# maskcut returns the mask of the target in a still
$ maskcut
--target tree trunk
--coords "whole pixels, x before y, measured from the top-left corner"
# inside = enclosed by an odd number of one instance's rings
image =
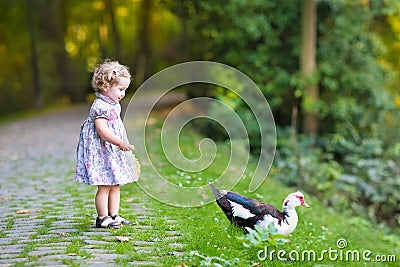
[[[305,79],[305,88],[302,102],[303,118],[302,129],[305,134],[311,137],[316,137],[317,135],[319,122],[318,115],[318,109],[317,105],[319,100],[319,90],[316,83],[313,81],[312,76],[315,72],[316,68],[316,19],[317,9],[315,0],[302,0],[302,29],[301,46],[300,65],[300,69],[303,79]]]
[[[57,77],[59,79],[57,88],[52,89],[56,91],[50,96],[54,97],[60,94],[56,90],[60,89],[59,91],[63,96],[67,96],[69,101],[75,102],[80,101],[83,97],[81,90],[76,84],[77,80],[76,79],[69,56],[65,49],[64,37],[66,32],[67,18],[65,12],[65,0],[54,0],[40,6],[40,14],[41,12],[40,20],[41,24],[40,27],[42,30],[45,41],[53,45],[47,53],[52,54],[52,60],[54,60],[54,65]]]
[[[117,27],[115,14],[114,13],[114,4],[112,0],[107,0],[106,7],[106,8],[109,12],[111,26],[113,39],[114,45],[114,55],[117,60],[121,60],[120,59],[121,53],[120,55],[121,47],[121,40],[119,32]]]
[[[34,90],[35,102],[35,106],[37,110],[41,110],[42,106],[42,96],[40,84],[39,75],[37,55],[37,45],[35,33],[34,18],[34,12],[36,9],[33,5],[32,0],[26,0],[27,2],[28,13],[27,20],[30,40],[31,48],[31,59],[32,71]]]
[[[149,67],[150,63],[150,52],[151,54],[150,45],[150,40],[149,42],[150,34],[149,29],[151,18],[151,9],[153,5],[153,0],[142,0],[142,7],[139,25],[142,25],[139,29],[139,37],[138,35],[139,42],[139,46],[136,61],[136,72],[135,76],[137,84],[141,84],[147,76],[147,71]]]
[[[99,48],[102,60],[103,59],[108,58],[108,51],[106,46],[108,39],[108,29],[106,23],[105,23],[103,18],[100,19],[100,24],[98,28],[98,36]]]
[[[178,15],[180,22],[182,26],[182,32],[179,37],[178,48],[180,52],[180,59],[183,61],[187,61],[189,58],[189,33],[188,22],[189,18],[188,9],[189,7],[183,2],[185,1],[181,1],[179,6],[178,9]]]

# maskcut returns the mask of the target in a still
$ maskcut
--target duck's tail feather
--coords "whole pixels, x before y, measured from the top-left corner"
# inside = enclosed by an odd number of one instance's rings
[[[233,220],[232,210],[229,202],[226,197],[224,193],[219,190],[211,183],[209,183],[209,185],[216,199],[216,201],[218,205],[222,210],[231,223],[235,222]]]
[[[212,192],[216,199],[219,199],[223,197],[223,194],[210,182],[208,183],[212,191]]]

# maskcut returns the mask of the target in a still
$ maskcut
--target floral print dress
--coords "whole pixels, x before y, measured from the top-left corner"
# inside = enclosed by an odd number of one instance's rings
[[[77,148],[77,157],[75,181],[91,185],[121,185],[137,181],[139,176],[139,166],[131,151],[124,152],[120,150],[118,146],[112,144],[100,138],[96,130],[94,122],[96,118],[106,118],[109,130],[122,139],[126,141],[126,132],[120,116],[121,110],[121,106],[102,94],[96,93],[97,98],[94,101],[90,109],[89,116],[82,125]]]

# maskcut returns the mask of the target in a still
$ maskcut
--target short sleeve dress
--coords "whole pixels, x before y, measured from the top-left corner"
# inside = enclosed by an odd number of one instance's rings
[[[107,123],[110,130],[116,135],[126,141],[126,132],[120,116],[121,110],[121,106],[102,94],[96,93],[96,97],[90,109],[89,116],[81,126],[80,134],[77,149],[77,157],[75,181],[91,185],[121,185],[137,181],[139,176],[139,166],[131,151],[126,152],[122,151],[116,146],[100,138],[96,130],[94,122],[95,118],[103,118],[107,119]]]

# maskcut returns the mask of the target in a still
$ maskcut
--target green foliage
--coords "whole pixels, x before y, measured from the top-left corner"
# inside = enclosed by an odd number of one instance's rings
[[[349,202],[349,196],[357,192],[353,186],[347,186],[341,181],[344,170],[343,166],[336,161],[333,154],[313,146],[314,141],[312,139],[300,136],[297,146],[299,151],[295,152],[293,141],[289,133],[281,129],[278,145],[279,156],[275,162],[277,176],[286,184],[293,186],[302,186],[319,198],[327,205],[335,206],[339,210],[351,209]]]
[[[383,54],[384,46],[373,32],[368,30],[373,15],[371,10],[366,9],[359,3],[354,1],[345,1],[344,4],[321,4],[319,16],[321,20],[319,27],[320,37],[318,43],[319,49],[318,64],[321,95],[321,100],[325,103],[321,110],[323,120],[321,124],[324,133],[336,132],[346,139],[354,140],[355,144],[359,143],[363,138],[373,134],[375,124],[378,122],[380,116],[392,108],[393,104],[386,89],[390,73],[381,64],[378,59]]]
[[[230,266],[235,266],[241,261],[237,258],[230,260],[223,258],[221,258],[225,255],[221,255],[221,257],[215,256],[206,256],[201,254],[197,251],[191,251],[190,254],[189,260],[193,261],[196,265],[197,266],[213,266],[217,267]],[[197,257],[199,260],[194,259]]]
[[[1,41],[0,48],[0,56],[3,63],[0,67],[0,91],[3,96],[0,101],[0,114],[5,114],[9,109],[22,110],[32,108],[33,90],[27,90],[26,85],[31,83],[30,74],[25,71],[21,66],[28,65],[30,56],[29,51],[29,44],[28,33],[26,29],[27,23],[26,19],[27,13],[24,8],[25,1],[14,1],[10,2],[4,1],[0,1],[0,6],[8,9],[0,19],[0,37]],[[15,23],[10,23],[12,21]]]
[[[172,13],[165,5],[158,3],[163,1],[152,1],[149,14],[150,23],[146,31],[147,35],[146,49],[149,51],[146,63],[137,63],[138,51],[142,38],[139,33],[144,24],[141,20],[144,11],[141,4],[146,1],[98,0],[88,1],[68,0],[52,1],[38,0],[24,1],[0,1],[0,7],[4,14],[0,19],[0,57],[3,63],[0,67],[0,92],[3,96],[0,102],[0,115],[6,115],[35,108],[34,77],[32,69],[32,42],[27,25],[32,26],[38,64],[38,80],[44,107],[75,102],[83,102],[87,93],[92,92],[90,85],[90,73],[95,65],[103,58],[113,58],[131,67],[131,71],[135,78],[137,68],[143,67],[145,78],[161,68],[169,66],[171,62],[177,61],[180,56],[179,40],[178,35],[182,33],[179,17]],[[27,20],[28,14],[32,14],[32,23]]]
[[[399,207],[400,201],[400,169],[397,161],[398,157],[392,158],[389,154],[382,157],[370,159],[366,158],[360,158],[360,155],[349,155],[345,160],[348,173],[342,177],[343,181],[356,188],[358,192],[358,201],[365,206],[369,215],[381,221],[385,221],[390,225],[395,227],[400,225],[400,211]]]
[[[261,0],[253,1],[238,0],[225,2],[211,1],[196,1],[196,12],[193,17],[194,28],[199,29],[192,38],[194,42],[202,44],[202,51],[206,51],[201,57],[206,60],[213,60],[233,66],[251,77],[270,99],[270,105],[276,109],[281,105],[288,96],[293,79],[291,75],[297,70],[297,63],[295,59],[298,55],[296,44],[299,39],[299,28],[291,25],[297,25],[299,20],[299,12],[298,7],[301,1],[270,1],[266,2]]]
[[[365,215],[371,219],[382,221],[393,227],[400,226],[400,212],[399,208],[400,198],[400,175],[399,163],[400,143],[395,145],[389,149],[384,149],[382,141],[375,138],[363,139],[360,145],[346,139],[339,134],[335,134],[323,144],[324,150],[312,146],[313,140],[303,137],[298,141],[299,152],[294,152],[294,145],[286,132],[281,130],[278,145],[279,157],[276,162],[276,175],[285,183],[292,186],[298,185],[300,180],[304,182],[304,186],[326,204],[340,211],[353,214]]]
[[[300,24],[300,1],[293,5],[293,1],[251,1],[238,0],[221,3],[213,1],[195,1],[197,14],[193,18],[194,27],[199,29],[192,38],[203,45],[203,51],[207,51],[202,59],[213,60],[231,65],[248,74],[266,96],[279,124],[288,125],[292,107],[298,104],[304,96],[304,81],[298,74],[300,28],[292,26]],[[356,1],[343,1],[339,2],[321,1],[318,5],[318,28],[317,53],[318,71],[312,78],[318,85],[321,95],[321,100],[314,104],[320,112],[320,118],[323,119],[321,129],[323,133],[327,133],[352,126],[349,132],[344,132],[345,139],[349,137],[353,129],[368,135],[371,130],[372,122],[377,121],[378,116],[388,108],[391,101],[385,89],[386,81],[389,77],[387,70],[383,68],[378,59],[384,51],[384,47],[375,34],[368,30],[370,21],[376,10],[370,11]],[[226,90],[214,90],[214,96],[219,99],[236,99]],[[257,143],[257,134],[253,132],[253,126],[248,126],[250,135],[256,137],[251,140],[253,144]],[[235,107],[239,115],[247,108],[243,102]]]
[[[267,228],[259,226],[260,225],[255,225],[255,229],[252,229],[246,226],[247,233],[243,237],[239,237],[239,240],[241,240],[244,247],[249,248],[254,247],[263,249],[265,246],[272,247],[283,245],[291,241],[286,236],[278,235],[278,231],[272,222],[270,223]]]

